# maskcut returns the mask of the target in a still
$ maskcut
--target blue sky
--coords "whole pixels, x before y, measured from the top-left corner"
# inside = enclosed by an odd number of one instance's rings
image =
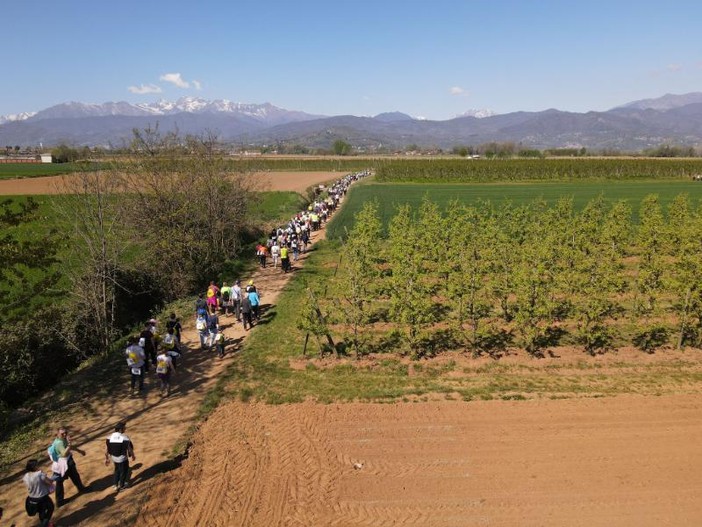
[[[203,0],[196,2],[150,0],[110,2],[102,0],[24,0],[5,3],[0,13],[5,62],[0,73],[0,115],[39,110],[66,101],[95,102],[117,101],[142,102],[191,96],[254,103],[268,102],[284,108],[318,114],[373,115],[390,110],[433,119],[449,119],[471,108],[487,108],[502,113],[519,110],[539,111],[549,108],[580,112],[606,109],[637,99],[702,90],[702,1],[647,1],[431,0],[279,1]]]

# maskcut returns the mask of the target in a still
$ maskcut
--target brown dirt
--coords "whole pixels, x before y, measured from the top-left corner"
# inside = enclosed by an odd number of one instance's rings
[[[609,399],[413,403],[320,405],[311,403],[275,406],[233,402],[219,408],[197,433],[189,460],[157,481],[138,521],[143,526],[363,526],[417,525],[426,526],[612,526],[700,525],[702,521],[702,450],[701,396],[650,397],[627,396]]]
[[[258,188],[269,190],[284,190],[302,193],[310,186],[337,179],[342,175],[338,172],[258,172],[251,175],[259,184]],[[71,179],[71,175],[64,176],[54,176],[16,179],[0,179],[0,195],[42,195],[63,193],[67,187],[66,181]]]

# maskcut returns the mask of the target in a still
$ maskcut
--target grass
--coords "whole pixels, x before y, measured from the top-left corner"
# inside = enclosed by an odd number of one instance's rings
[[[488,183],[440,184],[408,183],[395,184],[371,182],[355,186],[350,192],[342,209],[334,218],[328,227],[327,236],[331,239],[337,239],[343,235],[344,228],[351,229],[354,217],[366,201],[375,199],[378,203],[381,221],[386,225],[394,214],[397,205],[408,203],[417,209],[425,196],[445,208],[453,201],[469,204],[488,199],[494,203],[509,201],[516,205],[525,204],[541,198],[552,204],[562,197],[572,197],[576,210],[581,209],[587,202],[601,194],[609,201],[627,200],[632,207],[636,220],[639,204],[644,197],[650,194],[658,194],[663,207],[680,193],[687,193],[693,203],[702,197],[702,183],[686,180],[646,181],[603,181],[593,180],[577,182]]]
[[[81,170],[85,170],[86,164],[70,163],[0,163],[0,179],[23,178],[31,177],[50,176],[72,173]],[[94,164],[92,168],[96,171],[102,167],[98,164]]]

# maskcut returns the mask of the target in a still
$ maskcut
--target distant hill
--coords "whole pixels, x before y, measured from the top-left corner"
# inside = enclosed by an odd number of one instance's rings
[[[580,147],[599,149],[640,150],[664,144],[696,146],[702,144],[702,93],[689,93],[631,102],[604,112],[575,113],[551,109],[539,112],[517,112],[495,115],[488,111],[469,111],[467,115],[444,121],[416,119],[402,112],[385,112],[372,117],[342,116],[320,116],[279,108],[269,103],[251,104],[187,97],[171,102],[162,100],[151,104],[133,104],[124,102],[95,104],[72,102],[57,105],[35,113],[26,113],[0,118],[0,144],[47,145],[57,144],[121,146],[131,139],[132,129],[158,125],[162,131],[177,129],[183,134],[217,133],[222,140],[247,145],[296,144],[312,148],[330,148],[335,140],[342,139],[357,147],[370,151],[381,148],[392,149],[403,148],[410,144],[448,149],[458,145],[473,145],[493,141],[510,141],[529,148]]]

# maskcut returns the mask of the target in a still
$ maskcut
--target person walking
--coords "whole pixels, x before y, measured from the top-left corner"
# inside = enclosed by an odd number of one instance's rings
[[[170,395],[171,375],[175,370],[172,359],[165,350],[157,358],[157,363],[156,372],[161,382],[160,391],[162,396],[166,395],[166,396]]]
[[[105,464],[108,467],[111,460],[114,465],[114,487],[117,492],[124,489],[129,486],[129,458],[135,462],[135,456],[132,442],[128,436],[124,434],[126,427],[126,423],[122,421],[116,424],[113,433],[106,439]]]
[[[175,313],[171,313],[169,319],[166,323],[166,330],[172,329],[174,330],[174,334],[176,338],[178,346],[180,345],[181,339],[182,326],[180,322]]]
[[[248,294],[248,299],[250,303],[251,307],[252,317],[258,322],[260,318],[259,306],[260,308],[260,299],[258,291],[254,290]]]
[[[233,308],[234,312],[237,322],[239,322],[241,318],[240,312],[242,297],[242,293],[241,284],[240,280],[236,280],[235,284],[232,287],[232,294]]]
[[[273,266],[276,269],[280,258],[280,245],[279,247],[278,242],[276,239],[271,247],[271,254]]]
[[[199,336],[201,347],[204,350],[206,346],[206,342],[208,334],[208,317],[206,312],[200,312],[197,316],[195,326]]]
[[[245,293],[243,299],[242,298],[241,312],[243,328],[245,330],[253,328],[252,315],[252,306],[249,297],[250,293]]]
[[[53,527],[51,520],[54,510],[54,504],[49,494],[54,491],[54,486],[51,480],[43,471],[38,468],[38,462],[35,458],[26,462],[26,471],[23,477],[23,481],[27,487],[28,495],[25,501],[25,507],[27,514],[31,517],[38,515],[41,527]]]
[[[280,250],[281,262],[281,266],[284,273],[287,273],[290,268],[289,251],[287,245],[282,245]]]
[[[127,365],[130,369],[131,383],[131,395],[134,395],[136,386],[138,382],[138,385],[139,394],[143,392],[144,382],[144,369],[146,358],[143,348],[137,344],[137,337],[133,336],[128,337],[128,345],[125,351]]]
[[[83,484],[73,456],[74,451],[84,456],[86,455],[85,451],[80,449],[72,444],[67,427],[63,426],[58,429],[56,437],[49,448],[49,454],[53,462],[52,469],[54,476],[56,487],[56,498],[58,507],[63,506],[65,502],[64,497],[64,481],[69,478],[77,488],[79,493],[87,492],[88,488]]]
[[[210,315],[208,322],[208,331],[209,335],[208,342],[208,348],[211,350],[215,343],[216,338],[219,330],[219,319],[217,313]]]

